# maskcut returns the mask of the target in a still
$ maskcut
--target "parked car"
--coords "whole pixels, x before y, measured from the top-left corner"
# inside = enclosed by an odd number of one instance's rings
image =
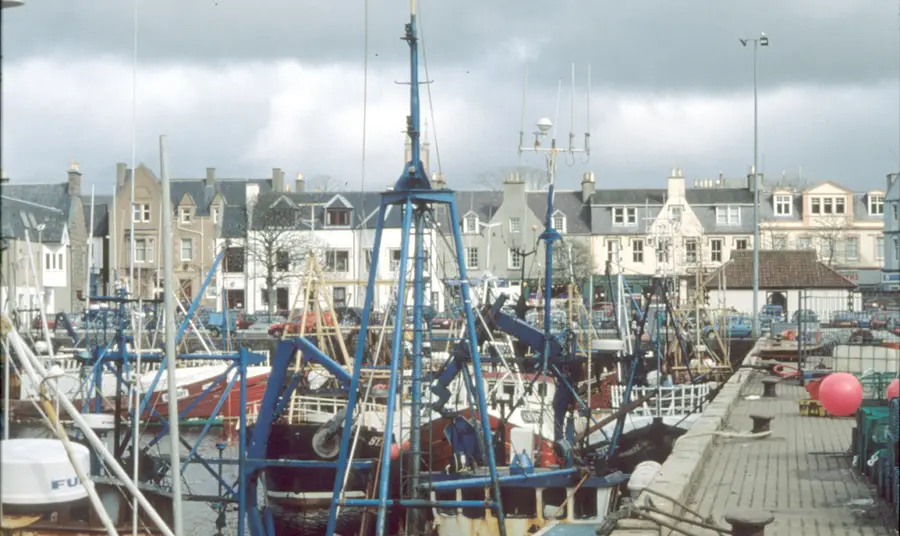
[[[783,322],[785,319],[785,315],[783,307],[780,305],[766,304],[768,305],[764,305],[760,313],[760,318],[768,317],[772,321],[779,322]]]
[[[450,329],[453,323],[453,317],[448,313],[438,313],[432,320],[432,329]]]
[[[292,335],[298,335],[303,331],[307,334],[314,334],[317,326],[316,315],[303,313],[294,316],[290,322],[273,323],[269,328],[268,335],[279,338],[285,334]],[[327,326],[336,326],[335,317],[329,310],[322,313],[322,321]],[[305,330],[302,328],[305,322]]]
[[[752,336],[753,322],[751,316],[739,315],[734,316],[728,316],[726,320],[726,327],[724,337],[728,339],[741,338],[748,338]],[[710,339],[715,338],[714,331],[721,336],[723,335],[721,325],[717,323],[715,326],[707,325],[704,329],[704,334],[706,338]]]
[[[870,329],[881,330],[886,330],[893,319],[894,323],[900,322],[900,312],[890,311],[877,311],[871,318],[869,323],[870,325]]]
[[[854,328],[859,326],[859,313],[851,311],[837,311],[832,313],[829,324],[831,327],[840,328]]]
[[[795,324],[799,322],[808,323],[819,323],[819,319],[818,315],[814,311],[807,309],[803,309],[794,312],[792,316],[791,322]]]
[[[257,321],[256,316],[251,314],[242,312],[235,313],[236,320],[236,324],[237,328],[242,330],[247,329],[251,326]]]

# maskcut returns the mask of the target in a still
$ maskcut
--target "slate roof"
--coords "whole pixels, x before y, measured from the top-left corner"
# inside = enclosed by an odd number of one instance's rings
[[[272,191],[271,179],[237,179],[217,178],[214,183],[208,185],[204,179],[172,179],[170,183],[170,190],[173,209],[175,209],[185,195],[189,195],[196,206],[195,214],[199,217],[208,217],[210,213],[210,207],[218,192],[224,197],[226,205],[244,205],[246,201],[246,185],[249,183],[258,185],[260,194]]]
[[[591,208],[589,204],[582,203],[582,192],[578,191],[555,191],[553,200],[554,214],[558,211],[566,215],[566,225],[565,234],[591,234]],[[527,200],[529,207],[536,216],[542,221],[546,220],[547,202],[547,192],[527,192]]]
[[[111,209],[112,201],[112,196],[105,195],[101,196],[94,195],[94,200],[95,205],[94,214],[94,226],[93,235],[96,237],[106,237],[109,233],[109,213]],[[85,226],[90,234],[91,210],[91,196],[82,196],[82,202]]]
[[[760,220],[791,221],[801,221],[803,214],[803,197],[802,192],[792,191],[792,210],[790,215],[776,215],[774,209],[774,197],[778,195],[787,195],[783,193],[760,192]],[[883,214],[872,215],[869,213],[868,198],[868,193],[853,193],[853,219],[857,221],[879,221],[883,219]]]
[[[769,290],[814,289],[853,289],[857,286],[842,275],[818,260],[815,250],[759,250],[759,288]],[[731,259],[717,270],[705,282],[705,288],[717,288],[720,272],[724,270],[729,290],[748,290],[753,288],[753,250],[734,250],[731,255]]]
[[[68,195],[68,183],[50,184],[11,184],[7,183],[2,185],[2,203],[0,213],[0,227],[4,238],[24,239],[26,229],[30,231],[32,241],[38,239],[36,227],[41,224],[45,225],[39,237],[44,243],[57,243],[62,240],[63,232],[69,219],[72,198]]]

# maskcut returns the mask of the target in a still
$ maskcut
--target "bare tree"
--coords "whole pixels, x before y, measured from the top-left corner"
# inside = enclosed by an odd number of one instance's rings
[[[347,187],[348,183],[346,182],[341,183],[339,180],[329,175],[318,175],[309,179],[308,186],[309,191],[322,192],[338,192],[342,191]]]
[[[569,283],[571,275],[574,275],[575,284],[580,285],[588,281],[595,271],[595,263],[588,246],[584,241],[574,240],[570,242],[554,242],[554,266],[552,276],[552,283],[557,284]]]
[[[818,218],[816,226],[815,237],[819,251],[820,259],[829,266],[833,266],[840,258],[840,253],[839,249],[843,242],[847,230],[849,226],[847,219],[844,215],[833,214]]]
[[[547,171],[536,167],[519,166],[515,167],[483,172],[476,177],[476,184],[493,191],[500,191],[504,182],[514,175],[520,180],[524,181],[528,190],[535,191],[545,189],[548,183]]]
[[[301,275],[306,266],[305,261],[314,245],[311,232],[302,225],[301,211],[295,207],[271,207],[253,212],[253,229],[248,233],[246,254],[249,262],[261,269],[263,282],[267,297],[267,309],[270,315],[274,313],[277,301],[277,289],[279,284],[290,281]]]

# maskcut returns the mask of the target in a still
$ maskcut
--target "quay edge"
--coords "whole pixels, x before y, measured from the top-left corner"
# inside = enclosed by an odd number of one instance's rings
[[[672,498],[685,505],[689,502],[693,488],[700,478],[704,468],[702,461],[706,460],[716,437],[714,432],[721,430],[736,404],[753,374],[752,367],[758,363],[758,351],[765,342],[765,338],[761,338],[756,343],[715,398],[704,410],[684,438],[676,442],[673,450],[648,488]],[[611,536],[654,536],[667,535],[670,531],[648,521],[628,519],[619,521],[616,529],[611,532]],[[643,492],[636,499],[637,504],[643,504],[646,497],[651,498],[658,507],[679,516],[684,514],[683,508],[655,495]]]

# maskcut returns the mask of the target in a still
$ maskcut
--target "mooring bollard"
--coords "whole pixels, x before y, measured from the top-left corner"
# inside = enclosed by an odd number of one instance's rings
[[[725,515],[725,521],[732,526],[732,530],[731,534],[734,536],[764,536],[765,532],[765,527],[774,521],[774,515],[767,512],[760,512],[748,511],[746,512],[735,512]]]
[[[758,434],[756,433],[768,432],[771,430],[770,426],[770,422],[774,419],[774,415],[760,415],[750,415],[750,417],[753,422],[751,433]]]
[[[763,397],[772,398],[776,397],[776,386],[781,380],[777,378],[765,378],[761,380],[763,385]]]

